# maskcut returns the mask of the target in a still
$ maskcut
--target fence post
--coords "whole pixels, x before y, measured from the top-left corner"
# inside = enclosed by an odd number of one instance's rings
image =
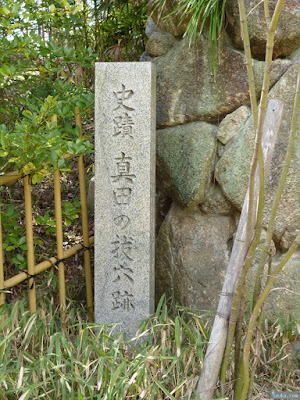
[[[86,184],[84,163],[83,156],[79,156],[78,161],[79,174],[80,192],[81,214],[82,224],[82,230],[84,250],[84,261],[85,273],[86,291],[86,295],[88,314],[88,321],[92,323],[94,319],[93,314],[93,293],[92,286],[91,267],[89,245],[88,217],[87,206]],[[80,111],[80,107],[75,107],[75,116],[76,124],[80,129],[80,136],[82,136],[82,123]]]
[[[35,281],[34,277],[34,266],[35,262],[34,255],[33,230],[32,225],[32,202],[31,191],[30,176],[26,175],[23,180],[24,184],[25,211],[26,233],[27,255],[27,268],[29,280],[28,281],[28,286],[29,306],[30,312],[36,312],[36,290]]]
[[[66,328],[65,317],[66,301],[65,282],[64,265],[63,261],[59,261],[64,259],[63,252],[63,237],[62,214],[61,196],[60,177],[60,173],[58,169],[56,169],[53,174],[54,178],[54,191],[55,211],[56,231],[57,249],[58,267],[59,289],[59,297],[60,309],[62,324],[62,328],[64,329]],[[57,116],[55,115],[51,118],[51,122],[57,122]]]

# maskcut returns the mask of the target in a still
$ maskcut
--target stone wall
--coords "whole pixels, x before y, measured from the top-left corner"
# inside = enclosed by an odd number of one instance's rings
[[[156,10],[148,20],[146,30],[148,42],[141,60],[155,62],[157,71],[157,231],[156,260],[156,290],[157,300],[164,292],[183,305],[204,310],[215,310],[228,261],[239,215],[247,188],[254,138],[245,61],[239,23],[237,4],[236,0],[227,0],[226,8],[227,22],[222,37],[217,70],[215,77],[211,65],[211,48],[205,33],[201,36],[197,47],[190,47],[187,39],[182,38],[189,20],[180,23],[181,15],[175,14],[168,18],[163,17],[174,9],[174,1],[168,1],[162,15]],[[275,59],[272,65],[270,98],[282,99],[284,103],[284,115],[266,188],[264,222],[266,227],[273,198],[282,168],[289,134],[300,53],[300,9],[298,0],[290,0],[284,8],[280,18],[275,40]],[[272,254],[273,265],[277,264],[292,242],[300,225],[300,122],[293,157],[275,224]],[[285,268],[275,285],[281,289],[272,291],[268,307],[272,315],[284,312],[300,319],[300,254],[298,250]],[[246,0],[247,12],[254,9],[249,15],[249,32],[253,53],[253,63],[258,98],[262,87],[266,41],[266,26],[263,14],[263,2],[254,8],[258,1]],[[154,10],[154,2],[149,2],[149,14]],[[254,276],[255,264],[250,272]]]

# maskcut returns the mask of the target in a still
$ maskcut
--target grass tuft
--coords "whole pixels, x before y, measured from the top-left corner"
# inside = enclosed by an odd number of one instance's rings
[[[70,400],[89,399],[196,399],[194,390],[199,374],[207,339],[202,332],[203,326],[198,312],[178,307],[171,314],[163,298],[156,313],[153,317],[144,321],[135,341],[125,340],[105,325],[98,325],[85,322],[86,315],[83,308],[73,305],[67,310],[68,328],[64,331],[60,330],[61,323],[58,309],[54,306],[54,302],[44,297],[42,307],[35,313],[30,315],[22,301],[3,306],[0,312],[0,399],[66,399]]]
[[[122,400],[126,399],[165,400],[171,399],[190,400],[199,400],[196,389],[209,337],[209,315],[201,315],[199,311],[174,305],[170,308],[164,297],[160,300],[156,312],[151,318],[144,320],[134,340],[126,340],[116,331],[116,325],[109,326],[87,323],[85,308],[78,303],[70,303],[67,312],[68,328],[62,332],[59,309],[49,292],[39,298],[40,307],[35,314],[29,314],[25,300],[5,305],[0,309],[0,400],[52,399],[81,400],[85,399],[98,400]],[[300,369],[290,355],[289,341],[295,336],[297,325],[296,320],[282,318],[271,324],[265,320],[261,334],[254,343],[251,363],[256,366],[253,393],[255,399],[268,399],[270,390],[297,391],[300,385]],[[234,383],[232,379],[234,370],[233,357],[231,357],[223,399],[232,399]],[[260,351],[256,350],[259,341]]]
[[[187,27],[183,37],[189,37],[189,46],[196,46],[199,40],[199,36],[204,32],[208,32],[208,36],[211,46],[211,62],[212,68],[216,74],[215,56],[220,47],[220,39],[223,27],[224,27],[225,9],[226,0],[176,0],[173,11],[163,17],[165,19],[169,18],[174,14],[178,14],[182,16],[179,24],[182,24],[184,20],[188,20]],[[161,16],[166,4],[169,0],[155,0],[155,7],[153,11],[158,10]]]

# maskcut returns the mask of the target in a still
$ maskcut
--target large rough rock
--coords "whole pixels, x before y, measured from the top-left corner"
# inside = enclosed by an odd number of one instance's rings
[[[182,125],[157,131],[157,173],[158,177],[157,182],[159,187],[175,200],[184,206],[190,207],[199,204],[204,195],[211,178],[215,158],[217,139],[216,141],[217,127],[204,122],[195,122],[188,124]]]
[[[228,149],[226,150],[216,166],[215,173],[216,178],[228,199],[241,211],[248,184],[248,179],[254,144],[254,135],[252,118],[249,118],[244,127],[234,138]],[[284,103],[284,112],[280,130],[276,145],[269,176],[266,187],[265,202],[264,224],[267,225],[268,217],[279,180],[284,162],[287,145],[289,136],[297,77],[298,70],[298,66],[294,64],[285,74],[270,92],[270,98],[281,99]],[[300,122],[299,120],[293,155],[282,197],[278,210],[274,232],[274,239],[284,251],[290,246],[296,235],[296,230],[300,228]]]
[[[170,50],[165,56],[157,57],[154,61],[157,67],[157,123],[159,127],[176,125],[197,120],[218,122],[219,118],[235,110],[249,101],[249,93],[245,58],[243,54],[228,47],[221,47],[219,61],[215,78],[212,68],[211,48],[208,40],[201,36],[197,47],[190,47],[187,39],[183,39]],[[271,76],[271,84],[274,84],[285,71],[287,66],[291,65],[291,61],[283,60],[276,60],[273,64]],[[265,62],[253,60],[256,81],[257,95],[261,90]]]
[[[274,46],[274,54],[278,57],[287,56],[298,48],[300,44],[300,7],[299,0],[288,0],[284,5],[280,16],[276,30]],[[245,5],[248,16],[248,28],[252,54],[253,58],[264,59],[266,49],[267,27],[264,14],[264,2],[257,0],[245,0]],[[228,20],[227,31],[236,47],[243,50],[243,43],[241,35],[238,2],[235,0],[227,0],[226,4],[227,18]],[[276,5],[275,1],[269,1],[270,13],[272,16]]]
[[[249,117],[251,113],[250,108],[246,106],[241,106],[236,110],[232,113],[227,115],[221,122],[218,128],[218,132],[217,137],[220,142],[225,145],[230,142],[230,141],[236,134],[241,127],[246,121]]]
[[[191,19],[191,15],[187,17],[182,20],[182,10],[174,13],[174,9],[178,6],[178,2],[175,0],[166,0],[165,4],[163,8],[157,7],[158,1],[156,0],[150,0],[147,6],[148,13],[156,24],[161,30],[169,33],[175,37],[181,36],[185,33],[188,23]]]
[[[210,185],[200,205],[201,211],[206,214],[211,214],[230,215],[234,212],[234,208],[230,202],[225,196],[222,191],[219,185],[216,183],[211,185]]]
[[[161,56],[167,53],[177,42],[177,41],[172,35],[167,32],[153,32],[149,38],[149,39],[146,46],[146,50],[150,56],[157,57],[157,56]]]
[[[182,305],[208,311],[216,309],[228,262],[231,248],[231,241],[235,226],[232,218],[228,216],[204,215],[198,209],[186,210],[177,205],[173,204],[161,227],[157,240],[156,257],[156,296],[157,302],[164,292],[167,297],[171,297]]]

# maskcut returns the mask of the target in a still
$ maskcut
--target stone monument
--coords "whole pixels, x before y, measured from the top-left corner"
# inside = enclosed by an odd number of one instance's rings
[[[155,218],[154,213],[155,191],[155,117],[156,107],[155,98],[156,86],[154,65],[148,62],[140,63],[131,63],[96,63],[95,124],[95,149],[96,153],[95,168],[95,322],[102,324],[120,323],[120,330],[133,337],[140,322],[154,312],[154,232]]]

